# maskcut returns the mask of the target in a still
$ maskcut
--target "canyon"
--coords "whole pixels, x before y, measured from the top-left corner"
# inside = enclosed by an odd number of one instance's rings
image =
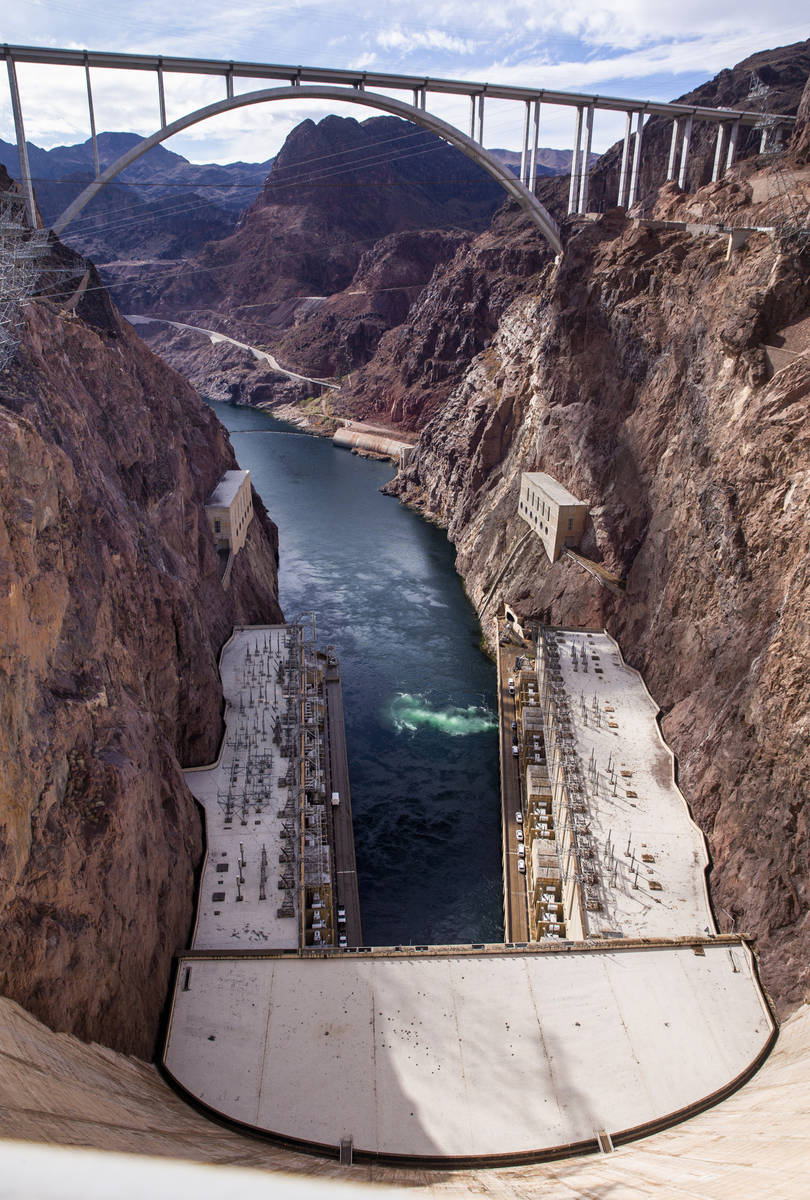
[[[350,285],[270,334],[282,361],[325,374],[347,372],[340,393],[329,395],[329,413],[419,434],[414,454],[387,490],[444,527],[456,548],[458,568],[491,638],[494,607],[503,598],[528,621],[608,626],[663,708],[663,731],[679,758],[681,784],[710,843],[714,900],[721,929],[746,931],[755,937],[766,985],[780,1013],[792,1011],[807,995],[808,926],[806,801],[808,708],[801,681],[807,650],[807,469],[808,319],[806,242],[792,238],[790,204],[802,214],[810,207],[806,143],[807,42],[750,58],[688,96],[692,102],[753,106],[771,103],[802,114],[787,156],[747,154],[719,182],[710,183],[712,140],[698,138],[692,163],[694,192],[663,183],[670,129],[655,118],[645,133],[646,173],[642,200],[631,213],[609,208],[586,219],[565,217],[566,180],[541,179],[537,191],[562,223],[567,250],[558,265],[514,205],[504,204],[480,234],[431,235],[435,266],[420,255],[428,234],[391,235],[361,257]],[[549,565],[538,539],[518,546],[527,529],[516,512],[521,470],[547,470],[590,505],[583,552],[625,581],[622,595],[609,591],[567,559]],[[294,398],[293,390],[225,352],[158,331],[147,335],[160,352],[220,397],[270,405]],[[403,321],[390,299],[370,338],[356,334],[375,320],[370,306],[416,280],[425,271]],[[614,189],[618,150],[612,149],[593,168],[593,187],[606,196]],[[720,227],[762,227],[731,253]],[[241,309],[218,300],[217,319],[233,323]],[[789,348],[774,376],[766,346]],[[351,313],[355,322],[351,350],[344,346]]]
[[[505,599],[526,622],[608,627],[661,706],[663,732],[678,757],[680,785],[709,843],[717,924],[753,937],[765,986],[789,1033],[797,1057],[807,1052],[800,1011],[808,998],[808,661],[810,307],[808,246],[792,219],[810,212],[808,42],[741,64],[699,92],[724,104],[763,103],[800,114],[794,138],[779,162],[751,151],[717,184],[704,179],[712,148],[697,146],[689,192],[661,182],[667,131],[650,123],[652,154],[640,204],[630,213],[611,208],[617,151],[609,151],[594,168],[594,195],[604,211],[562,221],[566,253],[558,264],[514,206],[485,197],[451,207],[442,223],[427,200],[406,219],[376,194],[348,206],[336,189],[266,186],[235,232],[198,250],[200,275],[143,283],[131,262],[112,281],[125,310],[169,316],[264,342],[292,369],[344,377],[332,413],[418,434],[414,454],[386,490],[448,531],[462,578],[491,639],[493,604]],[[109,302],[97,275],[73,304],[86,263],[54,242],[38,298],[27,307],[20,352],[0,376],[3,453],[0,492],[3,776],[0,881],[6,936],[0,958],[0,988],[52,1029],[147,1059],[152,1053],[173,955],[187,940],[201,825],[179,767],[213,758],[220,733],[217,651],[235,621],[277,620],[276,533],[258,498],[247,549],[225,591],[201,506],[222,471],[236,462],[223,432],[178,370],[209,395],[270,406],[306,395],[228,350],[151,326],[151,353]],[[106,1050],[62,1041],[4,1001],[10,1041],[53,1074],[61,1054],[104,1096],[129,1078],[143,1112],[118,1114],[110,1145],[131,1150],[151,1104],[169,1115],[191,1157],[208,1157],[198,1128],[145,1065],[110,1072]],[[548,471],[590,505],[582,552],[624,581],[617,595],[565,558],[552,565],[516,513],[520,472]],[[364,136],[328,120],[300,127],[272,168],[290,170],[339,138]],[[545,179],[537,193],[560,218],[566,183]],[[728,235],[695,227],[752,227],[746,241],[732,250]],[[241,1162],[241,1149],[224,1133],[216,1155]],[[374,118],[369,136],[395,136],[391,118]],[[255,1152],[254,1165],[289,1163]],[[59,1127],[52,1115],[36,1118],[40,1129]],[[147,1144],[167,1152],[153,1128]]]

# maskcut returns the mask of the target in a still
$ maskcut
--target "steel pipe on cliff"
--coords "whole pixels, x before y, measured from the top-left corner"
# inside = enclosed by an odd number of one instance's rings
[[[388,457],[398,462],[403,451],[407,455],[414,449],[412,444],[383,434],[379,434],[344,426],[336,431],[332,440],[334,445],[352,450],[367,451]]]

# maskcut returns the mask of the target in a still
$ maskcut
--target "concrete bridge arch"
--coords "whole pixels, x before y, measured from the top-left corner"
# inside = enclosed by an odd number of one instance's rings
[[[259,90],[225,98],[196,110],[164,126],[135,145],[98,175],[74,200],[54,223],[53,230],[59,235],[106,184],[150,149],[180,132],[211,117],[240,108],[273,101],[307,99],[336,101],[361,104],[406,119],[435,134],[467,155],[495,179],[526,213],[557,255],[562,254],[562,244],[557,224],[531,191],[481,145],[455,127],[423,109],[363,88],[313,84],[297,84],[289,86]]]

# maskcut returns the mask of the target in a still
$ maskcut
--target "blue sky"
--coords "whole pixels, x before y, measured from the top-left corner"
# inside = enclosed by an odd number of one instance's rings
[[[87,0],[14,0],[4,14],[0,40],[8,43],[357,68],[669,100],[756,51],[810,37],[810,18],[800,23],[795,0],[709,5],[699,0],[654,4],[646,0],[488,0],[413,0],[407,6],[387,0],[294,0],[282,4],[269,0],[197,0],[189,6],[154,0],[94,4]],[[194,128],[166,145],[194,161],[262,161],[275,153],[292,127],[306,116],[318,119],[328,111],[318,102],[264,105],[232,113]],[[82,70],[21,66],[19,72],[28,139],[45,147],[84,140],[89,134]],[[93,71],[98,128],[152,133],[158,124],[155,81],[148,75]],[[168,120],[223,96],[222,80],[167,76]],[[487,108],[484,141],[488,146],[520,147],[522,106],[492,101]],[[544,108],[540,144],[563,148],[572,144],[572,115]],[[619,137],[623,117],[604,114],[597,116],[593,149],[603,150]],[[467,128],[467,102],[447,99],[429,103],[434,112]],[[14,141],[10,105],[3,86],[0,137]],[[370,111],[346,105],[334,111],[364,119]],[[250,91],[256,84],[237,80],[236,91]]]

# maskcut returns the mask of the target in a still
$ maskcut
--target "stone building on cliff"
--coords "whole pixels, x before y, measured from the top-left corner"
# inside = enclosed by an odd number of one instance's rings
[[[247,529],[253,514],[251,483],[248,470],[226,470],[206,503],[205,507],[218,550],[235,555],[246,542]]]
[[[564,548],[577,546],[583,533],[587,507],[554,478],[542,472],[522,472],[519,505],[519,513],[540,538],[552,563],[558,559]]]

